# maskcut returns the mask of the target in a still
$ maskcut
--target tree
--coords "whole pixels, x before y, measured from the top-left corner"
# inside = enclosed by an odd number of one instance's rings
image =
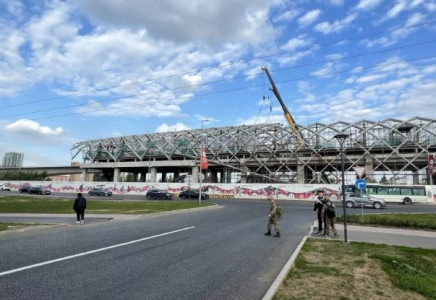
[[[96,182],[102,182],[106,181],[106,179],[103,174],[94,174],[93,181]]]
[[[166,180],[166,182],[173,182],[174,180],[173,176],[171,175],[167,175]]]
[[[384,174],[380,181],[380,183],[384,184],[388,183],[388,181],[385,175]]]
[[[126,180],[124,181],[129,182],[134,182],[135,180],[134,175],[132,173],[128,173],[126,177]]]

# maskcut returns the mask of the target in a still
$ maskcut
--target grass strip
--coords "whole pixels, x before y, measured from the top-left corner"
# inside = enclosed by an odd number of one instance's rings
[[[158,212],[195,208],[199,207],[198,201],[148,201],[108,200],[88,200],[86,213],[105,214],[146,214]],[[17,197],[0,197],[0,213],[43,213],[54,214],[73,213],[72,207],[75,200],[57,199],[42,197]],[[201,207],[214,205],[214,204],[203,201]]]
[[[411,229],[430,230],[436,230],[436,214],[432,213],[422,214],[409,214],[400,214],[375,214],[359,215],[355,214],[351,215],[347,215],[347,224],[364,225],[368,225],[388,227],[407,228]],[[336,218],[336,223],[343,223],[343,215]]]
[[[289,299],[295,300],[312,299],[362,299],[436,299],[436,250],[353,242],[349,243],[344,243],[337,241],[309,238],[306,242],[296,260],[295,264],[283,282],[274,298],[278,300]]]
[[[0,223],[0,231],[4,231],[12,229],[14,229],[10,227],[20,228],[24,227],[31,226],[45,225],[45,224],[27,223]]]

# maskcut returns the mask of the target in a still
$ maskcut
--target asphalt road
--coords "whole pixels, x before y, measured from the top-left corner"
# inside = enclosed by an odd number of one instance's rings
[[[284,218],[281,222],[282,238],[265,237],[268,206],[267,201],[220,201],[220,207],[159,216],[145,216],[130,220],[117,220],[110,222],[89,224],[0,235],[0,286],[2,299],[231,299],[261,299],[312,224],[314,218],[307,203],[283,203]],[[137,242],[121,246],[7,274],[4,272],[32,265],[132,241]],[[186,230],[162,236],[153,236],[181,229]]]

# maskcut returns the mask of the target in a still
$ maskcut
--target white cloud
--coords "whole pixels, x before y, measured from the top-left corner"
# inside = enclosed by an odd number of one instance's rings
[[[311,44],[312,42],[312,40],[311,39],[307,39],[306,40],[305,35],[300,35],[296,38],[292,38],[287,41],[286,44],[280,47],[282,50],[289,51],[294,51],[300,48],[305,47]]]
[[[434,2],[429,2],[425,4],[426,9],[430,12],[436,11],[436,3]]]
[[[321,32],[324,34],[338,33],[348,25],[357,17],[357,13],[354,13],[349,15],[345,18],[341,20],[337,20],[332,23],[326,22],[327,21],[323,22],[317,24],[314,28],[315,31]]]
[[[381,2],[381,0],[360,0],[356,7],[358,9],[365,10],[369,10],[374,8],[378,6]]]
[[[288,10],[283,13],[279,15],[274,17],[273,20],[275,22],[283,22],[292,20],[300,13],[296,10]]]
[[[298,22],[301,27],[305,27],[311,24],[316,21],[319,17],[321,15],[322,11],[318,9],[317,9],[310,11],[298,19]]]
[[[361,83],[365,83],[381,79],[386,77],[388,74],[384,73],[386,74],[375,74],[363,76],[357,79],[356,82]]]
[[[177,123],[173,125],[169,125],[165,123],[164,123],[157,127],[156,131],[154,132],[169,132],[187,130],[192,129],[185,124],[178,122]]]
[[[47,126],[43,126],[36,122],[31,120],[26,119],[22,119],[6,126],[5,130],[19,134],[24,135],[28,135],[49,136],[56,136],[64,134],[64,128],[60,127],[53,129]]]
[[[344,0],[331,0],[329,1],[330,3],[331,4],[335,6],[340,6],[344,4]]]
[[[250,43],[256,43],[274,36],[274,31],[268,20],[268,12],[273,3],[262,0],[240,0],[236,2],[232,0],[214,0],[208,1],[194,0],[190,1],[168,0],[141,0],[119,1],[115,0],[97,1],[80,0],[79,2],[82,8],[95,24],[112,27],[122,27],[132,29],[145,29],[149,35],[157,39],[171,40],[178,43],[183,42],[201,41],[207,43],[212,43],[234,41],[242,41]]]
[[[414,14],[408,18],[407,23],[406,21],[405,27],[407,27],[415,25],[419,23],[424,19],[424,15],[423,15],[420,13],[416,13]]]
[[[402,11],[406,8],[407,0],[397,0],[396,4],[387,12],[387,18],[393,18],[395,17]]]
[[[330,77],[333,75],[331,74],[335,72],[334,64],[331,62],[327,62],[322,68],[315,71],[312,71],[310,74],[313,76],[326,77]]]

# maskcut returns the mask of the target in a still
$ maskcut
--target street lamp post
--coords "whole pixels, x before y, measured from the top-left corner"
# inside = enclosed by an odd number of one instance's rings
[[[201,201],[202,189],[201,191],[202,185],[202,168],[201,164],[202,158],[201,148],[203,147],[204,143],[203,139],[201,136],[200,147],[200,155],[199,178],[199,206],[201,206]],[[210,120],[204,119],[201,122],[201,128],[203,132],[203,126],[204,122],[208,122]]]
[[[336,138],[340,144],[341,158],[341,164],[342,184],[342,191],[343,209],[344,229],[344,241],[348,243],[347,236],[347,227],[346,212],[345,191],[344,167],[344,153],[343,148],[345,140],[347,139],[349,135],[347,134],[338,134],[334,136],[335,140]]]

